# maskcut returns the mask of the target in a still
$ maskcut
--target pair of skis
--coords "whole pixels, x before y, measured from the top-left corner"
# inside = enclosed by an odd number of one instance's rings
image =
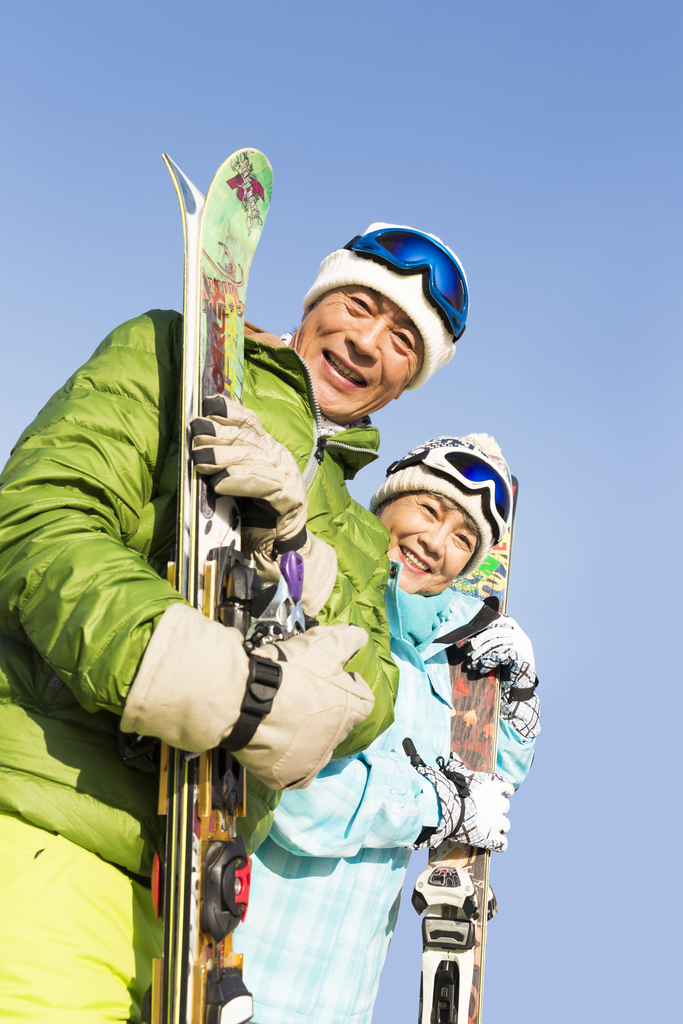
[[[239,552],[239,515],[233,499],[214,496],[192,467],[190,421],[202,415],[204,398],[217,393],[241,402],[244,364],[244,311],[248,273],[272,195],[272,171],[266,158],[256,150],[243,149],[224,160],[204,197],[168,156],[164,156],[180,201],[185,240],[184,331],[176,561],[169,566],[169,577],[186,600],[209,617],[246,631],[249,623],[248,592],[254,581]],[[235,819],[245,813],[245,772],[231,754],[220,748],[196,756],[162,745],[159,813],[167,816],[165,856],[154,863],[153,892],[164,919],[163,957],[154,961],[149,1019],[154,1024],[243,1024],[251,1018],[253,1000],[242,981],[242,957],[232,952],[231,933],[247,912],[250,862],[242,839],[236,835]],[[489,853],[447,841],[430,855],[430,866],[417,882],[412,903],[424,917],[420,1024],[480,1024],[486,925],[496,906],[488,885]],[[494,771],[500,697],[497,675],[483,677],[463,671],[461,651],[449,649],[454,710],[451,744],[471,770]],[[505,612],[514,515],[510,531],[479,570],[458,588],[483,599],[495,597]],[[266,619],[286,605],[289,616],[298,588],[293,569],[264,613]]]
[[[241,403],[244,371],[244,304],[249,268],[262,229],[272,193],[272,169],[264,156],[254,149],[241,149],[227,158],[217,170],[205,198],[166,154],[164,160],[173,180],[180,204],[185,239],[183,368],[180,409],[180,445],[176,560],[169,565],[169,577],[185,600],[209,617],[246,631],[249,624],[249,589],[258,584],[240,553],[239,513],[232,498],[216,497],[192,466],[190,422],[203,414],[204,398],[218,393]],[[251,867],[243,839],[236,835],[236,818],[245,814],[245,773],[238,761],[222,747],[195,756],[162,744],[159,812],[166,816],[165,857],[156,859],[152,891],[164,919],[163,956],[154,962],[149,1018],[153,1024],[242,1024],[252,1016],[252,999],[242,979],[242,957],[232,952],[231,933],[247,911]],[[197,694],[201,700],[201,679],[197,679]]]
[[[424,916],[422,925],[423,945],[419,1024],[481,1024],[487,922],[496,912],[495,896],[489,886],[490,852],[447,840],[429,854],[429,868],[417,879],[412,898],[414,909]],[[480,676],[463,668],[466,650],[462,644],[448,648],[453,708],[451,747],[470,770],[495,773],[500,699],[499,673]],[[519,484],[513,476],[513,513],[510,529],[477,571],[456,585],[458,590],[483,600],[496,610],[506,612],[511,554]]]

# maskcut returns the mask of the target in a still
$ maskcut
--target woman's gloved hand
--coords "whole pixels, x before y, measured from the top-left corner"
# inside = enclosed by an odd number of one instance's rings
[[[436,830],[427,838],[415,846],[420,849],[427,847],[435,848],[446,839],[452,839],[467,845],[488,849],[494,852],[504,852],[507,848],[507,833],[511,825],[506,815],[509,808],[509,797],[515,792],[512,784],[498,775],[468,770],[456,754],[451,753],[451,758],[447,764],[441,758],[438,770],[426,765],[418,755],[411,755],[411,761],[418,772],[435,786],[440,806],[441,818]]]
[[[469,658],[469,667],[483,674],[507,665],[510,682],[519,685],[532,685],[535,675],[534,654],[531,641],[514,619],[506,615],[501,615],[469,640],[471,651]]]
[[[519,734],[526,738],[535,737],[540,731],[540,703],[536,690],[538,679],[535,670],[533,647],[528,637],[513,618],[502,615],[470,640],[471,652],[467,666],[483,674],[501,667],[501,716],[510,722]]]

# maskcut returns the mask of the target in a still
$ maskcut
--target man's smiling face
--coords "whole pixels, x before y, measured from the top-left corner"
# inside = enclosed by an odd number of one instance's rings
[[[337,424],[346,425],[382,407],[401,395],[422,365],[424,350],[421,335],[402,309],[391,300],[369,288],[352,285],[330,291],[306,314],[291,343],[309,366],[321,412]]]

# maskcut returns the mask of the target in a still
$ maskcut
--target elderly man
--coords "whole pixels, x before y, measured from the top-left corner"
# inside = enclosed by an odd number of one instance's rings
[[[206,634],[206,622],[161,578],[173,541],[178,454],[176,409],[182,336],[179,314],[152,311],[115,329],[24,432],[0,481],[0,816],[4,921],[0,957],[16,1016],[29,1019],[75,1021],[139,1019],[139,999],[149,983],[148,964],[160,937],[144,882],[161,832],[153,778],[126,770],[117,754],[117,726],[169,740],[192,726],[195,750],[229,736],[238,718],[249,664],[231,629]],[[458,259],[435,238],[398,226],[376,225],[326,258],[304,302],[305,317],[293,338],[277,339],[258,331],[248,338],[244,402],[256,417],[225,403],[195,425],[197,469],[211,475],[215,491],[263,501],[259,465],[271,469],[270,517],[246,517],[245,536],[266,578],[277,574],[277,553],[299,547],[307,561],[307,607],[321,622],[315,645],[300,637],[281,645],[288,664],[270,715],[238,756],[251,772],[247,834],[255,847],[265,836],[277,797],[271,785],[287,785],[330,758],[330,734],[338,757],[364,748],[392,722],[398,672],[391,658],[383,598],[388,569],[386,529],[349,497],[344,481],[375,458],[380,438],[367,417],[447,364],[466,322],[468,289]],[[338,693],[335,728],[318,737],[312,707],[307,738],[284,779],[278,776],[282,749],[268,740],[295,710],[300,720],[303,678],[315,689]],[[242,473],[230,475],[231,457],[239,447]],[[44,966],[57,964],[46,985]],[[26,908],[40,898],[35,914]]]

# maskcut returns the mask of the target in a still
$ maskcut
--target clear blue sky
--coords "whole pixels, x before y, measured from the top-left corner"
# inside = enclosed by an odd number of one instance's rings
[[[492,877],[501,912],[490,928],[485,1017],[488,1024],[671,1020],[680,1012],[678,957],[680,953],[680,782],[674,752],[680,712],[679,539],[682,225],[681,94],[682,10],[680,4],[626,0],[486,0],[251,3],[39,1],[4,5],[0,14],[3,207],[0,450],[6,453],[28,420],[114,325],[151,307],[181,307],[182,236],[175,194],[160,156],[165,149],[202,189],[224,157],[243,144],[263,149],[275,169],[274,201],[251,275],[247,317],[277,334],[292,327],[321,258],[377,219],[407,223],[439,234],[462,257],[471,286],[472,310],[468,329],[448,370],[375,417],[383,435],[380,463],[359,476],[353,493],[365,502],[393,458],[439,432],[488,431],[496,436],[521,484],[510,609],[535,640],[545,724],[531,777],[513,800],[509,853],[495,858]],[[415,1020],[419,972],[419,920],[406,902],[373,1024]]]

